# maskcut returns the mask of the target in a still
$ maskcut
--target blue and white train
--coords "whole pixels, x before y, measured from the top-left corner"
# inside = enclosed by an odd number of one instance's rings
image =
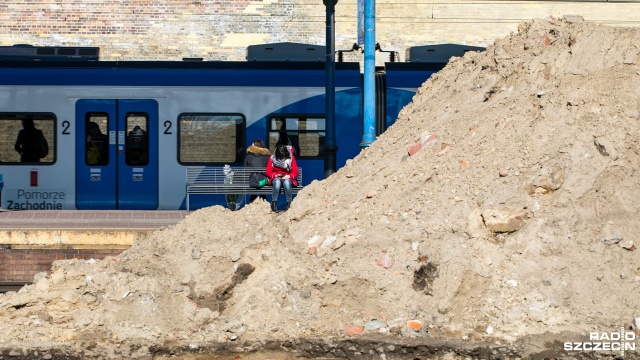
[[[1,207],[8,210],[117,209],[185,209],[185,166],[241,166],[248,146],[255,139],[264,139],[271,150],[277,141],[285,139],[295,147],[299,165],[304,169],[304,184],[324,177],[325,87],[324,46],[283,43],[249,46],[247,61],[199,61],[195,59],[180,61],[98,61],[99,48],[13,46],[0,48],[0,165]],[[376,73],[377,132],[381,133],[394,122],[401,108],[409,102],[417,89],[429,76],[443,67],[451,56],[483,48],[455,45],[435,46],[412,48],[411,53],[423,58],[403,63],[388,63]],[[362,74],[358,63],[336,62],[335,67],[335,124],[338,168],[359,153],[362,137],[363,97]],[[44,154],[37,140],[18,140],[18,134],[31,123],[43,134],[49,149]],[[191,209],[224,203],[223,196],[195,195],[190,200]],[[40,152],[36,161],[25,159],[24,152]]]

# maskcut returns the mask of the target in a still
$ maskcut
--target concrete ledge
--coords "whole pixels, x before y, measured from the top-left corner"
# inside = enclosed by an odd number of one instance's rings
[[[79,250],[125,250],[130,248],[132,246],[126,245],[22,245],[4,244],[0,244],[0,249],[15,250]]]
[[[0,231],[0,243],[8,248],[16,249],[28,247],[32,248],[35,246],[43,248],[75,248],[94,249],[106,247],[111,249],[120,248],[128,248],[136,242],[145,238],[156,230],[111,231],[80,231],[76,230],[72,231],[58,230],[12,230],[10,231]]]

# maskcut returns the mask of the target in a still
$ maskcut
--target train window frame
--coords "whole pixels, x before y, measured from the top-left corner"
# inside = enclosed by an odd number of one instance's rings
[[[279,140],[273,140],[277,137],[271,135],[276,133],[280,134],[283,130],[280,129],[276,130],[273,127],[273,119],[285,119],[285,129],[288,139],[288,145],[294,146],[296,159],[303,160],[317,160],[324,159],[325,155],[324,148],[324,144],[326,137],[326,118],[325,114],[315,113],[307,114],[297,113],[276,113],[268,115],[266,123],[267,139],[267,146],[273,154],[276,145]],[[318,134],[318,147],[316,155],[305,155],[300,146],[300,134],[314,134]],[[300,129],[300,120],[321,120],[323,127],[320,129]],[[295,129],[288,129],[286,125],[291,121],[295,122]]]
[[[127,112],[124,117],[125,127],[125,164],[128,166],[148,166],[150,151],[149,137],[150,115],[146,112]],[[136,155],[133,151],[136,147],[132,145],[140,143],[142,146],[144,151]],[[143,118],[142,122],[135,120],[129,120],[136,118]],[[138,133],[136,127],[137,127],[142,131]],[[139,125],[144,124],[144,127]]]
[[[85,139],[85,150],[84,161],[86,166],[95,167],[108,166],[112,160],[109,153],[109,144],[108,140],[109,124],[113,120],[109,118],[109,113],[104,111],[97,111],[93,112],[87,112],[85,115],[85,125],[84,129],[85,133],[84,135]],[[99,137],[99,146],[97,149],[99,152],[98,162],[94,163],[89,161],[90,157],[94,150],[90,150],[90,143],[94,142],[93,136]],[[91,123],[97,124],[100,134],[92,135],[90,129]],[[104,121],[97,120],[101,118],[105,118]],[[105,156],[106,159],[101,158]],[[104,141],[106,141],[106,146],[104,142]]]
[[[177,160],[180,165],[189,166],[201,166],[242,165],[244,159],[244,155],[246,136],[246,117],[243,113],[227,112],[183,112],[178,115],[176,123],[177,125]],[[233,160],[229,159],[224,160],[214,158],[209,160],[197,161],[190,159],[184,160],[182,155],[184,142],[183,135],[184,131],[190,131],[185,129],[185,121],[199,121],[192,119],[185,119],[185,117],[209,117],[215,119],[224,119],[228,122],[228,118],[235,118],[235,141],[234,156]],[[205,137],[210,139],[212,137]]]
[[[4,161],[8,159],[0,157],[0,164],[3,166],[49,166],[54,165],[57,161],[57,145],[58,141],[57,130],[58,119],[54,112],[6,112],[0,112],[0,132],[3,134],[9,134],[13,133],[12,138],[0,139],[0,151],[4,154],[11,154],[11,159],[16,158],[16,161]],[[20,162],[20,155],[16,152],[14,148],[18,134],[22,127],[20,123],[11,127],[19,129],[12,131],[6,130],[7,125],[5,121],[21,122],[24,118],[31,118],[34,120],[36,129],[42,130],[48,146],[48,153],[46,157],[42,158],[37,162]],[[45,122],[51,122],[52,126],[46,125],[41,125]],[[46,162],[41,160],[47,159]]]

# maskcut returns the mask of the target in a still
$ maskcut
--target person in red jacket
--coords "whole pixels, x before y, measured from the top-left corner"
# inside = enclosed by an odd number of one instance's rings
[[[266,174],[272,187],[272,193],[271,210],[277,212],[277,200],[281,188],[284,188],[284,192],[286,200],[286,205],[285,210],[289,209],[292,199],[292,192],[293,186],[298,186],[297,178],[298,176],[298,167],[292,150],[285,144],[279,143],[276,147],[273,155],[270,156],[266,168]]]

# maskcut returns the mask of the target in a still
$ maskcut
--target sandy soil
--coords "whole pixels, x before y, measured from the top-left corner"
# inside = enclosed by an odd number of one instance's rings
[[[599,26],[572,15],[559,19],[538,19],[521,24],[518,32],[497,41],[484,52],[453,59],[447,67],[425,83],[388,131],[328,180],[311,183],[298,194],[289,211],[274,215],[265,201],[256,202],[235,213],[217,206],[195,211],[178,225],[155,233],[121,255],[101,261],[58,261],[50,274],[39,274],[34,284],[16,293],[0,295],[0,346],[3,356],[89,358],[289,359],[306,358],[376,359],[573,358],[615,358],[620,352],[563,351],[563,342],[581,341],[591,333],[634,332],[640,323],[640,256],[637,250],[640,219],[640,29]],[[639,351],[627,351],[624,358],[640,358]]]

